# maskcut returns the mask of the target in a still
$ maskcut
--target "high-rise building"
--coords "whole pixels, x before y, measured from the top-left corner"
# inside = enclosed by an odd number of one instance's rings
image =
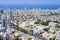
[[[0,9],[0,13],[4,13],[3,9]]]
[[[2,20],[2,27],[6,27],[7,25],[5,15],[3,14],[1,18]]]
[[[2,25],[2,19],[3,9],[0,9],[0,28]]]

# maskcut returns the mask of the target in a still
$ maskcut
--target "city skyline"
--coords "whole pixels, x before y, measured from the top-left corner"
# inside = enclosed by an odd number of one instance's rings
[[[60,40],[60,0],[0,0],[0,40]]]

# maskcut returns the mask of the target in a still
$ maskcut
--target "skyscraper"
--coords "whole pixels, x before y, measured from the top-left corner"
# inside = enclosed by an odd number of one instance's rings
[[[6,27],[7,25],[5,15],[3,13],[1,20],[2,18],[2,27]]]

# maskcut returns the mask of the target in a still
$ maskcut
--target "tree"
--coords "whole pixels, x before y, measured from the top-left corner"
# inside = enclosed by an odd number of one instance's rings
[[[20,28],[20,31],[23,32],[27,34],[27,30]]]
[[[57,28],[60,28],[60,25],[56,25]]]
[[[39,22],[35,22],[34,24],[39,24]]]
[[[28,40],[31,40],[33,38],[28,38]]]
[[[43,28],[45,29],[43,30],[48,32],[49,28]]]
[[[55,40],[55,36],[54,38],[50,38],[49,40]]]
[[[47,26],[48,26],[49,22],[52,22],[49,20],[45,21],[42,21],[41,24]]]
[[[33,30],[30,30],[29,32],[32,36],[33,34]]]
[[[33,33],[33,30],[31,30],[29,31]]]
[[[16,36],[15,35],[14,40],[18,40],[18,37]]]
[[[3,39],[0,35],[0,40],[4,40]]]
[[[35,21],[35,24],[40,24],[41,20],[39,18],[36,23]]]
[[[52,21],[55,23],[59,23],[60,25],[60,22],[56,20],[57,21]]]

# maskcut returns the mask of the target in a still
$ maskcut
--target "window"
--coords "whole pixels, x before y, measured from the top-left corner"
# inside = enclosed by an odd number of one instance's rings
[[[1,14],[0,16],[0,21],[1,19]]]

